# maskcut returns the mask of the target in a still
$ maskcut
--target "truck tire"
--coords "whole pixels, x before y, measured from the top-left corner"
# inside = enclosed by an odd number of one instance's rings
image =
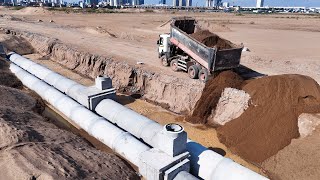
[[[173,60],[170,62],[170,66],[173,71],[178,71],[178,61],[177,60]]]
[[[163,55],[163,57],[162,55],[160,59],[163,66],[169,66],[168,60],[167,59],[165,55]]]
[[[201,69],[199,73],[199,78],[201,81],[205,83],[206,81],[207,83],[208,77],[208,73],[207,69]]]
[[[198,78],[199,70],[198,66],[194,65],[193,65],[189,67],[188,70],[188,74],[190,78],[194,79]]]

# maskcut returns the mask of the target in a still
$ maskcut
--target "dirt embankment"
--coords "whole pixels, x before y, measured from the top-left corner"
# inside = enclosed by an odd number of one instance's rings
[[[14,74],[13,75],[9,69],[9,64],[4,60],[0,58],[0,85],[5,86],[21,89],[22,89],[23,85],[20,80],[18,80]]]
[[[17,82],[16,76],[7,76],[4,82],[3,76],[3,72],[9,72],[8,67],[8,63],[1,59],[0,60],[0,146],[0,158],[1,156],[0,169],[1,179],[139,179],[132,168],[117,156],[112,153],[101,152],[90,145],[83,139],[65,130],[60,129],[38,114],[39,109],[37,100],[22,90],[11,88],[12,87],[23,88],[7,81]]]
[[[238,154],[250,162],[259,163],[274,155],[280,150],[289,145],[292,139],[299,137],[298,124],[298,116],[303,113],[316,113],[320,112],[320,86],[312,78],[300,75],[282,75],[265,77],[253,80],[243,81],[237,74],[230,72],[223,72],[217,77],[208,82],[201,97],[197,103],[193,112],[192,116],[186,118],[187,121],[194,123],[206,123],[209,116],[216,107],[219,99],[224,88],[229,87],[241,88],[251,96],[249,108],[245,110],[241,116],[225,124],[217,129],[220,141],[230,147],[232,151]]]
[[[208,30],[200,30],[194,33],[190,36],[202,43],[209,47],[213,47],[221,50],[226,49],[230,49],[236,47],[236,45],[229,41],[225,39],[224,39],[213,33]]]
[[[14,30],[10,30],[10,33],[25,38],[33,47],[37,52],[44,56],[46,56],[60,64],[81,74],[94,79],[98,75],[104,74],[109,76],[112,78],[114,87],[118,90],[142,94],[144,98],[152,102],[162,105],[172,111],[178,113],[190,112],[199,98],[201,94],[204,84],[197,81],[188,82],[178,77],[154,72],[129,64],[124,61],[117,60],[112,57],[105,57],[85,52],[80,51],[64,44],[58,40],[33,33]]]

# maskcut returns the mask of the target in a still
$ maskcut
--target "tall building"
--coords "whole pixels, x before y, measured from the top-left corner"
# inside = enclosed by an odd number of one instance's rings
[[[227,7],[225,8],[229,7],[229,2],[223,2],[223,7]]]
[[[221,6],[222,0],[214,0],[213,6],[216,7]]]
[[[184,7],[191,6],[192,0],[173,0],[173,6],[181,6],[179,7],[183,6]]]
[[[192,0],[186,0],[186,7],[191,7],[192,5]]]
[[[256,7],[259,8],[265,6],[263,5],[264,1],[265,0],[257,0],[257,4]]]
[[[206,7],[212,7],[213,5],[213,0],[206,0]]]

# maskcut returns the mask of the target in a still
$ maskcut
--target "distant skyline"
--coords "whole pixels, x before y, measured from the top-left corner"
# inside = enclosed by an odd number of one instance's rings
[[[297,6],[316,7],[320,7],[320,0],[264,0],[264,6],[290,6],[288,7]],[[222,0],[222,2],[229,2],[230,6],[236,5],[246,7],[255,7],[256,5],[256,0]],[[205,4],[205,0],[193,0],[193,6],[204,6]],[[145,0],[145,4],[146,2],[149,4],[157,4],[157,0]],[[172,2],[172,0],[171,0],[167,0],[167,4],[169,5],[173,5],[168,3]]]
[[[290,7],[294,6],[313,7],[320,7],[320,0],[264,0],[264,6],[285,6]],[[256,5],[256,0],[222,0],[222,2],[229,2],[230,6],[239,5],[237,6],[248,7],[255,7]],[[205,0],[191,0],[193,1],[192,4],[194,6],[204,6],[205,4]],[[162,1],[160,0],[144,0],[145,4],[158,4]],[[166,4],[168,5],[172,5],[172,0],[166,0]],[[81,0],[64,0],[67,2],[78,2]]]

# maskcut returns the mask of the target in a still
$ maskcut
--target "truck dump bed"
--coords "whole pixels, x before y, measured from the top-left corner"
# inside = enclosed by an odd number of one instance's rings
[[[219,50],[213,47],[208,47],[191,36],[190,35],[194,33],[196,28],[196,20],[192,18],[184,18],[174,18],[171,24],[170,41],[190,56],[204,67],[208,69],[210,73],[211,72],[227,69],[231,69],[239,66],[240,62],[240,59],[242,51],[242,47],[233,48],[229,49],[223,49]]]

